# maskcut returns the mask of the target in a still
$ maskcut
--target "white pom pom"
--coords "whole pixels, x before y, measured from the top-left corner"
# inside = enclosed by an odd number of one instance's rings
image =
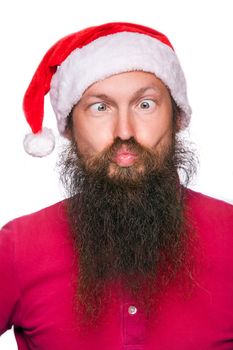
[[[29,154],[36,157],[43,157],[49,155],[53,150],[55,146],[55,138],[53,133],[51,129],[45,128],[42,131],[36,134],[31,133],[26,135],[23,143],[25,151]]]

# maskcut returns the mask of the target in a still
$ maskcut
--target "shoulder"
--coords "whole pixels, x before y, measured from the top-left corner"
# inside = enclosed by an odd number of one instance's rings
[[[213,230],[221,228],[221,230],[231,231],[233,234],[233,205],[229,203],[198,192],[196,192],[190,189],[185,189],[185,198],[186,206],[192,218],[194,218],[205,226],[211,227]]]
[[[185,191],[185,195],[188,203],[193,207],[197,207],[200,209],[205,210],[209,212],[216,213],[221,213],[227,215],[233,215],[233,205],[220,199],[214,198],[205,194],[191,190],[192,189],[186,189]]]
[[[59,202],[44,208],[32,213],[16,218],[8,223],[7,222],[6,226],[11,225],[23,227],[28,225],[32,227],[39,224],[44,225],[49,225],[57,222],[66,219],[66,203],[65,201],[61,201]]]
[[[17,218],[11,221],[3,227],[0,233],[0,263],[2,254],[6,252],[5,261],[10,261],[17,269],[17,275],[20,276],[20,284],[24,285],[32,278],[32,274],[41,274],[45,271],[56,269],[65,269],[69,264],[72,253],[72,241],[65,208],[65,202],[60,202],[34,213]]]
[[[0,238],[4,236],[10,236],[10,239],[15,241],[15,243],[22,242],[26,247],[30,241],[36,240],[38,243],[41,242],[51,240],[58,236],[67,232],[68,228],[68,223],[66,211],[66,201],[61,201],[50,206],[42,209],[38,211],[15,219],[7,223],[2,229],[0,234]]]

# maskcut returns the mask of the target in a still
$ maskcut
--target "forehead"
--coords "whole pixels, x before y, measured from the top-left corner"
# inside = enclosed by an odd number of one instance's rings
[[[82,96],[83,97],[90,97],[99,93],[105,93],[112,94],[120,92],[124,94],[138,91],[142,93],[149,88],[153,89],[158,92],[165,93],[169,93],[167,88],[163,82],[152,73],[145,72],[139,71],[134,71],[130,72],[127,72],[113,75],[103,80],[96,82],[86,89]]]

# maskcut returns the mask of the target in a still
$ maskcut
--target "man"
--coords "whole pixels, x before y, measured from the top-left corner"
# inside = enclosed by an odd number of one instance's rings
[[[191,112],[187,97],[185,79],[177,57],[168,39],[153,29],[130,23],[110,23],[90,28],[63,38],[48,51],[35,74],[24,97],[24,111],[34,134],[27,135],[24,141],[25,151],[35,156],[43,156],[50,153],[54,146],[54,138],[50,130],[42,128],[44,95],[49,91],[61,134],[70,141],[60,158],[61,178],[67,190],[68,199],[38,212],[12,221],[3,228],[0,237],[0,273],[2,285],[0,291],[0,334],[13,326],[19,349],[102,349],[180,349],[233,349],[233,258],[232,254],[233,210],[231,205],[186,189],[188,182],[195,170],[195,156],[177,134],[189,124]]]

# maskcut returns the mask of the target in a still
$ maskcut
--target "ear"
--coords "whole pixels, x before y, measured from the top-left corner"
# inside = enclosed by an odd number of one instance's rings
[[[65,132],[63,134],[64,137],[70,141],[72,140],[72,130],[69,128],[67,128]]]
[[[176,133],[180,132],[180,131],[182,128],[182,119],[181,114],[178,110],[176,117],[175,128]]]
[[[65,130],[63,134],[64,137],[70,141],[72,140],[72,135],[73,137],[72,133],[73,125],[73,108],[67,117],[66,129]]]

